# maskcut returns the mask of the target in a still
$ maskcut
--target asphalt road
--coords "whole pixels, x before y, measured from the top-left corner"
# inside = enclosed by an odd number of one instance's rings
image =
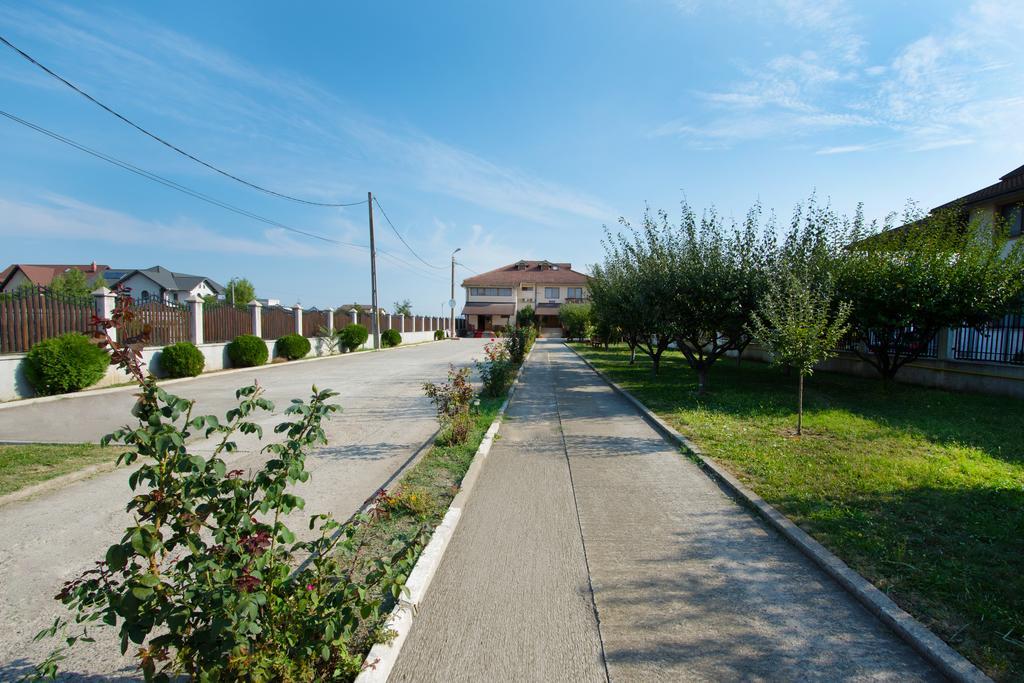
[[[566,347],[542,341],[535,348],[494,445],[389,679],[393,681],[896,681],[942,680],[916,653],[803,555],[720,489],[705,473],[667,442],[629,405]]]
[[[432,406],[423,395],[422,382],[443,380],[450,362],[461,367],[482,356],[483,340],[465,339],[372,353],[362,353],[309,362],[266,366],[246,372],[206,376],[166,387],[171,393],[198,401],[195,414],[222,414],[234,404],[234,390],[257,379],[278,409],[259,419],[270,438],[291,398],[308,396],[312,384],[340,392],[334,401],[344,408],[325,425],[329,443],[306,462],[312,478],[295,491],[306,500],[306,508],[289,525],[298,532],[306,527],[307,514],[330,512],[344,520],[430,439],[437,426]],[[123,508],[130,495],[127,469],[118,469],[0,509],[0,648],[0,680],[14,680],[26,673],[30,664],[41,660],[54,644],[32,642],[33,636],[62,612],[53,597],[64,583],[90,567],[122,533],[129,520]],[[91,442],[129,421],[134,389],[0,409],[0,440]],[[112,633],[91,646],[78,646],[62,667],[64,680],[93,681],[137,680],[129,660],[121,657]],[[229,466],[247,468],[260,463],[251,440],[238,439],[242,451],[227,458]],[[200,441],[192,445],[195,452],[211,451],[212,444]]]

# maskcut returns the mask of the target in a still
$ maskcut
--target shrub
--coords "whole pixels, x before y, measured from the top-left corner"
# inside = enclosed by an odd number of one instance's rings
[[[265,364],[269,358],[269,354],[266,344],[261,338],[249,334],[237,336],[227,347],[229,357],[234,367],[252,367]]]
[[[62,336],[43,340],[32,346],[25,358],[25,374],[36,392],[41,395],[46,395],[78,391],[96,383],[104,376],[110,360],[106,352],[81,333],[69,333]]]
[[[438,440],[441,444],[452,445],[464,443],[468,437],[472,424],[470,416],[470,408],[473,398],[473,390],[469,380],[469,368],[456,370],[453,365],[449,365],[448,382],[440,384],[424,383],[424,392],[436,406],[439,423],[443,431]]]
[[[434,332],[434,340],[443,340],[445,337],[445,332],[443,329],[439,329]]]
[[[591,305],[588,303],[564,303],[559,310],[559,316],[561,324],[565,328],[567,337],[571,340],[576,339],[582,341],[587,335],[588,327],[591,321]]]
[[[398,346],[402,341],[401,334],[396,329],[387,329],[381,335],[381,342],[384,348],[388,348]]]
[[[518,364],[522,363],[529,352],[536,338],[536,329],[532,326],[528,327],[518,327],[511,330],[508,337],[507,347],[510,358],[512,362]]]
[[[485,361],[476,363],[483,386],[482,393],[489,397],[499,397],[511,383],[516,369],[516,364],[512,361],[509,349],[511,345],[510,340],[500,341],[496,341],[485,345],[484,349],[486,357]]]
[[[338,334],[341,345],[349,351],[354,351],[365,343],[368,338],[368,331],[366,327],[356,323],[352,323],[341,329]]]
[[[160,355],[159,364],[164,373],[170,378],[195,377],[202,373],[205,365],[205,359],[201,351],[191,342],[180,342],[165,347]]]
[[[533,327],[536,323],[536,317],[534,307],[527,305],[517,311],[516,316],[516,327]]]
[[[301,335],[297,334],[289,334],[278,339],[276,345],[277,355],[292,360],[303,358],[311,351],[311,345],[308,339]]]
[[[384,500],[382,507],[390,513],[407,514],[418,516],[430,513],[433,509],[436,503],[434,498],[430,491],[423,487],[402,485],[392,495],[388,495]]]

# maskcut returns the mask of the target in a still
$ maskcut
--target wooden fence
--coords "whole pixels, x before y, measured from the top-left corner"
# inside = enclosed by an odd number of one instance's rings
[[[251,313],[247,310],[242,310],[227,303],[218,302],[203,304],[203,329],[205,342],[230,342],[238,336],[245,334],[251,334],[253,330]]]
[[[138,335],[147,325],[149,330],[146,346],[163,346],[190,340],[189,313],[187,305],[150,299],[151,300],[133,300],[132,307],[134,318],[126,327],[127,336]]]
[[[317,310],[304,310],[302,320],[302,332],[303,336],[308,337],[318,336],[320,328],[326,328],[328,323],[328,312]]]
[[[295,323],[294,316],[291,310],[282,307],[274,306],[262,308],[262,318],[261,337],[264,339],[277,339],[286,335],[295,333]]]
[[[96,308],[91,297],[81,298],[66,297],[52,293],[45,286],[27,290],[0,294],[0,353],[16,353],[28,351],[36,342],[70,332],[89,334],[93,331],[92,320]]]

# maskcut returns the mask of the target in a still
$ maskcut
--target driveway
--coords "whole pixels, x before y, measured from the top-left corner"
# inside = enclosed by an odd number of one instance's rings
[[[482,356],[483,340],[464,339],[457,342],[435,343],[378,353],[363,353],[309,362],[266,366],[245,372],[205,376],[166,387],[172,393],[198,401],[194,414],[222,414],[234,404],[234,390],[258,380],[278,409],[258,419],[270,439],[291,398],[307,397],[313,384],[340,392],[333,400],[344,408],[325,424],[329,445],[317,451],[306,463],[312,477],[295,491],[306,499],[306,509],[288,523],[297,532],[307,527],[308,514],[331,512],[342,520],[353,512],[430,439],[436,428],[433,408],[422,392],[422,382],[443,380],[450,362],[461,367]],[[0,615],[5,627],[0,633],[0,680],[13,680],[26,673],[28,665],[41,660],[55,643],[32,643],[32,637],[61,613],[61,607],[53,598],[63,583],[93,565],[130,522],[123,508],[129,497],[128,469],[119,469],[28,500],[0,507]],[[93,441],[129,421],[134,389],[0,409],[0,440]],[[129,660],[119,656],[115,637],[101,637],[95,645],[80,646],[62,666],[66,680],[136,680]],[[242,451],[226,458],[230,466],[248,468],[262,461],[251,440],[238,439]],[[197,441],[192,448],[199,452],[212,450],[211,442]]]

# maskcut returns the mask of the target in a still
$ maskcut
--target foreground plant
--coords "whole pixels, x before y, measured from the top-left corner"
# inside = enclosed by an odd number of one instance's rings
[[[438,384],[428,382],[423,385],[424,391],[436,408],[438,421],[442,429],[441,442],[447,445],[456,445],[466,442],[471,428],[471,418],[470,411],[474,396],[473,388],[469,380],[470,372],[468,368],[457,369],[452,365],[449,365],[447,382]]]
[[[361,670],[361,642],[386,637],[379,629],[385,600],[396,600],[422,543],[422,533],[395,542],[389,557],[366,561],[356,534],[365,517],[343,526],[326,515],[313,515],[308,528],[319,530],[314,540],[298,541],[283,517],[305,505],[288,487],[310,478],[304,462],[310,448],[327,442],[321,423],[339,408],[328,402],[336,393],[314,389],[309,402],[294,400],[285,412],[291,419],[274,427],[285,439],[261,449],[270,459],[247,477],[242,469],[229,470],[222,455],[237,450],[236,434],[263,436],[256,414],[274,409],[257,384],[237,390],[238,405],[221,420],[211,415],[192,417],[193,402],[167,393],[141,368],[141,341],[133,338],[120,343],[104,333],[102,341],[120,367],[139,382],[141,390],[133,412],[139,424],[113,432],[102,441],[127,446],[117,462],[138,466],[128,480],[135,494],[126,506],[135,521],[92,569],[67,584],[57,597],[70,611],[70,618],[59,618],[36,639],[60,634],[67,640],[36,668],[39,677],[54,677],[69,646],[90,641],[93,627],[117,628],[122,655],[132,648],[146,681],[168,681],[181,675],[200,681],[248,680],[269,681],[349,680]],[[191,453],[187,444],[193,436],[220,437],[211,457]],[[131,320],[131,306],[119,304],[111,321],[96,321],[105,330]]]

